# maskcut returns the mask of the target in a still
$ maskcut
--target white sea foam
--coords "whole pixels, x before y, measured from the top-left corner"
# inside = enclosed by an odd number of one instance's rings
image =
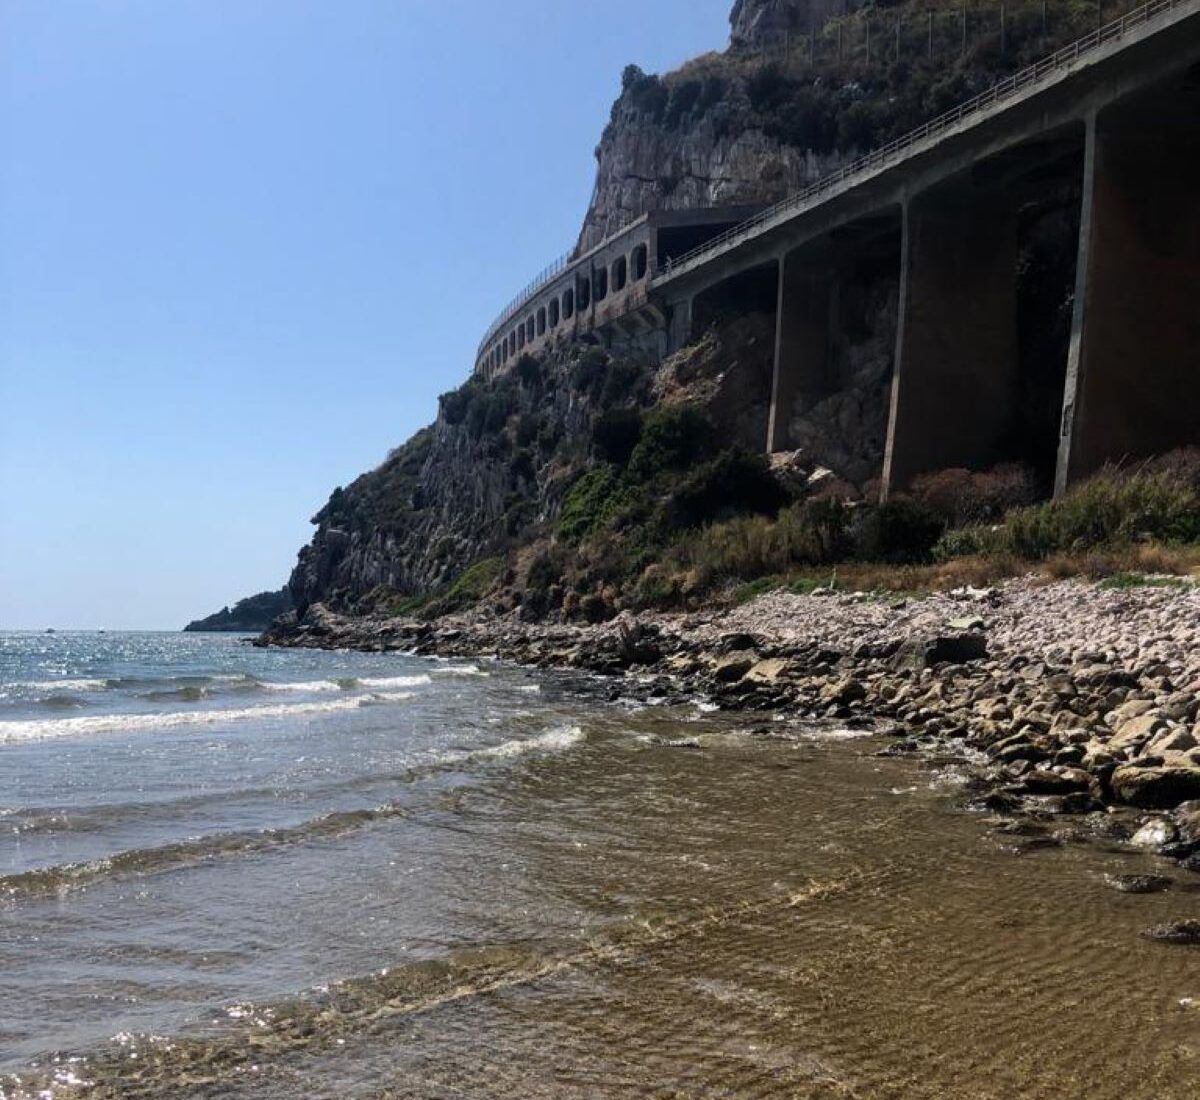
[[[876,731],[870,729],[822,728],[817,728],[809,729],[802,731],[802,737],[807,740],[822,741],[845,741],[869,738],[876,735]]]
[[[275,692],[314,693],[333,692],[339,692],[348,689],[343,683],[332,680],[319,680],[317,681],[295,682],[276,682],[260,681],[260,686],[265,690]]]
[[[266,690],[276,692],[289,692],[310,694],[349,691],[360,689],[372,690],[376,689],[405,688],[431,684],[431,677],[425,673],[420,675],[371,678],[352,678],[291,682],[277,682],[261,681],[260,686]]]
[[[372,689],[383,688],[403,688],[427,685],[431,683],[431,677],[425,673],[417,675],[359,679],[358,683],[363,687]]]
[[[512,740],[485,749],[477,750],[469,755],[479,757],[504,758],[518,756],[528,752],[565,749],[583,741],[586,737],[579,726],[563,726],[553,728],[533,738]]]
[[[352,709],[366,705],[399,702],[412,698],[412,692],[381,693],[320,702],[275,704],[233,709],[194,710],[153,714],[116,714],[46,720],[0,721],[0,744],[46,740],[114,732],[131,733],[187,726],[282,718],[291,718]]]
[[[442,667],[435,670],[438,675],[456,676],[477,676],[486,677],[491,674],[481,669],[477,665],[471,664],[472,665],[452,666]]]
[[[105,689],[108,685],[108,681],[104,679],[62,679],[64,680],[16,682],[5,686],[12,688],[20,689],[24,692],[53,691],[92,691]]]

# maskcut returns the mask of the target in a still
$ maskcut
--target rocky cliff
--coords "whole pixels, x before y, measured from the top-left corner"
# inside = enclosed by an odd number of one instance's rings
[[[833,17],[855,11],[864,6],[864,0],[737,0],[730,17],[731,29],[731,45],[733,49],[759,51],[788,45],[797,36],[820,26]]]
[[[738,0],[732,11],[729,48],[704,55],[661,77],[629,66],[596,153],[596,184],[577,244],[584,250],[648,210],[773,202],[978,92],[1002,75],[1090,29],[1080,5],[1009,2],[1004,40],[999,34],[998,6],[982,6],[965,15],[958,0],[910,0],[870,6],[863,0]]]
[[[522,532],[555,518],[572,475],[586,458],[591,422],[602,400],[608,407],[638,398],[640,369],[615,362],[598,350],[579,347],[539,362],[526,358],[511,373],[493,382],[475,378],[442,398],[436,422],[391,454],[382,466],[333,493],[328,504],[313,518],[318,530],[311,544],[303,549],[289,584],[299,609],[319,600],[347,608],[446,588],[474,562],[503,548]]]
[[[774,316],[751,308],[699,324],[697,344],[664,363],[617,358],[584,343],[539,360],[525,357],[498,379],[474,378],[442,399],[436,422],[393,452],[379,468],[336,490],[316,517],[314,540],[302,550],[288,587],[300,614],[316,602],[344,611],[401,610],[434,599],[443,608],[496,589],[570,609],[634,583],[667,547],[704,522],[778,502],[752,457],[765,437],[773,346]],[[926,6],[909,0],[881,11],[852,0],[738,0],[731,14],[731,45],[661,77],[629,66],[597,150],[597,183],[579,238],[586,247],[645,210],[770,202],[985,87],[999,73],[1027,59],[1034,42],[1011,31],[1006,52],[984,35],[964,51],[957,36],[948,55],[928,57],[926,38],[898,59],[841,50],[848,20],[883,18],[927,29]],[[871,274],[854,289],[855,335],[836,349],[837,392],[815,406],[796,410],[791,433],[805,452],[784,480],[801,485],[817,465],[831,467],[851,494],[877,473],[882,453],[896,301],[895,274]],[[833,14],[841,19],[832,54],[792,49],[796,30],[815,27]],[[1057,310],[1063,293],[1050,286],[1041,296]]]
[[[802,28],[822,24],[846,0],[738,0],[732,12],[730,51],[709,54],[660,79],[631,66],[624,75],[622,90],[597,150],[597,181],[578,244],[584,250],[647,210],[772,203],[838,165],[843,153],[826,148],[819,134],[783,135],[763,116],[761,99],[753,82],[753,68]]]

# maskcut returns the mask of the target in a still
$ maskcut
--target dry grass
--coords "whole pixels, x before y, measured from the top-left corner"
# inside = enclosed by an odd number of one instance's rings
[[[1059,554],[1044,562],[1033,563],[1010,556],[972,556],[929,565],[894,565],[855,563],[793,572],[754,586],[757,591],[786,587],[801,591],[832,584],[839,590],[918,595],[952,590],[963,586],[984,587],[1026,575],[1044,583],[1073,578],[1093,580],[1147,576],[1167,576],[1200,580],[1200,546],[1176,547],[1148,544],[1109,551],[1075,554]]]

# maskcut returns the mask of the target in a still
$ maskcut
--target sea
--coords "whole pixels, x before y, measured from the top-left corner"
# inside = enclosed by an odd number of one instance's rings
[[[256,648],[233,634],[0,633],[0,1098],[480,1098],[1132,1098],[1200,1096],[1200,953],[1143,939],[1146,926],[1200,913],[1200,877],[1168,868],[1172,890],[1136,897],[1111,890],[1111,875],[1165,871],[1159,859],[1108,839],[1102,821],[1011,823],[970,808],[966,776],[953,755],[935,762],[879,756],[886,742],[867,732],[769,714],[723,714],[705,703],[625,702],[600,678],[523,669],[493,661]]]

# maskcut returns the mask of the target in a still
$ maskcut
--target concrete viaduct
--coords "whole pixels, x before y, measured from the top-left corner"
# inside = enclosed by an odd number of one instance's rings
[[[792,415],[822,399],[840,382],[829,361],[843,321],[842,289],[857,263],[888,270],[899,284],[887,430],[880,480],[885,494],[926,471],[955,466],[981,469],[1009,459],[1012,438],[1040,431],[1056,492],[1106,463],[1200,442],[1200,0],[1155,0],[958,108],[765,211],[709,210],[646,215],[533,287],[496,322],[480,349],[477,371],[502,372],[515,356],[588,333],[608,344],[639,341],[665,353],[686,344],[714,304],[750,279],[774,299],[776,335],[767,451],[789,450]],[[1066,358],[1049,379],[1056,415],[1048,428],[1025,418],[1018,327],[1018,232],[1024,210],[1053,188],[1070,193],[1079,225]]]

